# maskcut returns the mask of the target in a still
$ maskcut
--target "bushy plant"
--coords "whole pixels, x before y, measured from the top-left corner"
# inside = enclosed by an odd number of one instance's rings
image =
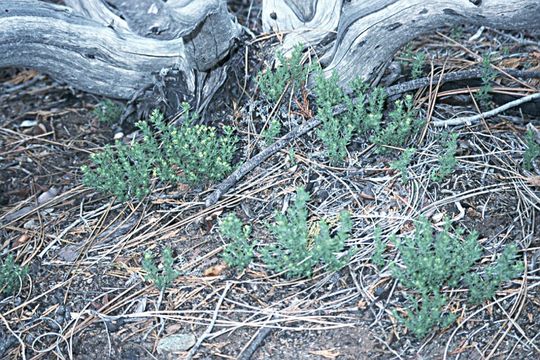
[[[17,293],[24,282],[24,279],[28,272],[28,266],[21,266],[15,263],[13,255],[9,254],[4,261],[0,262],[0,292],[6,295],[9,295]]]
[[[347,146],[351,141],[354,129],[351,119],[350,113],[353,108],[352,103],[338,84],[339,78],[335,71],[329,79],[325,77],[321,71],[316,78],[316,84],[315,89],[317,109],[317,115],[321,121],[321,125],[317,131],[317,134],[325,146],[329,159],[334,163],[341,163],[347,155]],[[334,116],[333,112],[333,107],[342,103],[346,103],[348,107],[348,112],[343,115]]]
[[[384,145],[395,147],[404,147],[411,137],[420,129],[424,122],[416,118],[416,112],[414,109],[413,99],[411,95],[407,95],[404,100],[406,101],[396,100],[394,109],[389,113],[390,122],[373,136],[371,137],[374,144],[379,145],[378,150],[381,153],[385,153],[389,151]]]
[[[434,293],[422,296],[420,301],[413,297],[407,296],[408,307],[405,311],[407,316],[402,316],[395,311],[393,312],[394,316],[400,320],[416,337],[423,338],[435,328],[439,328],[443,329],[449,326],[457,319],[455,314],[444,312],[447,305],[447,299],[438,292]]]
[[[273,143],[276,137],[278,137],[281,130],[281,124],[278,120],[274,119],[272,119],[269,124],[268,128],[263,131],[262,131],[261,135],[266,145],[269,145]]]
[[[93,114],[97,117],[99,121],[103,123],[110,124],[118,121],[123,113],[123,108],[118,104],[114,102],[109,99],[104,100],[99,102],[93,110]]]
[[[368,107],[368,111],[366,116],[363,121],[359,122],[359,131],[363,133],[369,133],[373,132],[376,133],[380,130],[381,126],[381,122],[383,117],[383,110],[386,99],[386,93],[384,89],[379,87],[374,88],[369,97]]]
[[[320,263],[327,265],[333,270],[338,270],[346,264],[352,254],[352,250],[339,259],[339,254],[343,252],[352,227],[352,223],[349,213],[345,211],[340,213],[340,224],[334,235],[330,235],[330,228],[327,222],[322,220],[318,223],[319,231],[314,237],[310,236],[307,205],[310,195],[302,188],[298,188],[293,206],[289,208],[286,214],[277,214],[275,223],[269,229],[276,239],[276,243],[265,247],[261,251],[262,257],[266,265],[272,270],[285,273],[288,278],[310,277],[315,266]]]
[[[133,141],[128,145],[117,142],[116,147],[106,147],[104,151],[91,155],[93,167],[83,166],[83,183],[100,191],[111,193],[121,201],[133,198],[141,199],[150,193],[152,177],[156,177],[163,182],[195,184],[204,185],[208,183],[222,179],[232,171],[232,158],[236,149],[237,138],[233,134],[233,128],[224,126],[222,136],[218,136],[215,128],[194,124],[195,117],[189,114],[189,105],[184,105],[185,114],[183,123],[178,127],[164,122],[163,117],[157,110],[152,113],[149,121],[140,121],[136,124],[140,131],[143,139],[139,142]]]
[[[153,258],[155,257],[149,252],[145,252],[142,262],[142,266],[146,273],[145,280],[152,282],[161,292],[170,286],[179,275],[179,272],[174,269],[174,260],[171,248],[165,248],[162,253],[161,260],[161,271]]]
[[[235,215],[231,213],[220,223],[220,231],[223,237],[232,241],[225,248],[223,254],[223,260],[231,267],[236,267],[242,269],[248,266],[254,255],[254,243],[251,243],[249,239],[251,232],[251,227],[247,225],[243,227],[241,220]]]
[[[425,53],[423,52],[417,52],[412,56],[411,67],[411,75],[412,79],[417,79],[421,77],[423,73],[423,68],[425,63],[426,57]]]
[[[401,240],[393,238],[402,260],[403,267],[393,266],[393,275],[404,286],[415,291],[419,295],[415,298],[409,297],[406,317],[395,314],[417,337],[423,337],[434,327],[444,327],[449,325],[455,317],[444,312],[447,302],[442,293],[442,287],[454,288],[464,281],[470,288],[469,300],[475,304],[492,296],[501,283],[517,276],[522,269],[515,261],[516,248],[512,246],[507,247],[497,262],[485,269],[485,274],[481,275],[472,272],[475,265],[480,258],[482,251],[477,241],[478,235],[474,232],[463,239],[464,229],[452,230],[448,220],[440,232],[434,233],[428,220],[422,217],[417,223],[414,234]]]
[[[527,149],[525,151],[523,155],[523,167],[529,171],[533,170],[533,163],[540,155],[540,146],[535,139],[535,135],[532,130],[528,129],[525,135]]]
[[[457,142],[458,134],[454,133],[450,135],[446,134],[446,140],[444,146],[444,152],[439,156],[438,161],[438,168],[433,171],[431,175],[431,179],[436,182],[440,182],[453,172],[457,162],[455,155],[457,150]]]
[[[395,170],[399,171],[401,178],[403,184],[407,183],[409,179],[407,169],[413,157],[416,152],[416,148],[407,148],[401,155],[399,159],[394,161],[390,163],[390,167]]]
[[[311,67],[302,65],[303,45],[299,44],[293,50],[289,59],[286,59],[283,53],[279,52],[276,54],[279,64],[274,71],[259,72],[257,79],[258,86],[262,94],[269,100],[273,102],[278,101],[285,90],[286,86],[290,83],[294,86],[299,87],[303,84]]]
[[[164,123],[162,115],[158,112],[152,113],[151,122],[162,134],[162,155],[157,174],[169,181],[191,184],[205,184],[222,179],[233,170],[232,159],[236,149],[237,138],[233,134],[233,127],[223,126],[223,136],[218,136],[215,128],[203,125],[194,124],[195,117],[190,115],[188,105],[184,103],[184,122],[178,128]],[[174,174],[174,169],[179,169],[180,173]]]
[[[490,94],[493,89],[491,84],[495,79],[497,74],[493,69],[491,65],[491,60],[489,55],[484,55],[482,59],[481,71],[482,75],[481,74],[482,85],[477,93],[475,97],[480,104],[485,107],[489,106],[491,99],[491,94]]]
[[[500,284],[508,281],[523,272],[523,264],[516,261],[518,247],[514,244],[510,245],[505,247],[502,253],[495,263],[485,268],[484,273],[471,273],[466,275],[465,282],[469,288],[469,301],[474,304],[478,304],[493,297]]]

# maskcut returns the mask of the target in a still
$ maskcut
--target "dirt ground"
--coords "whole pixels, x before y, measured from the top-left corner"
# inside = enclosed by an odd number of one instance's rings
[[[539,105],[509,111],[474,125],[453,127],[452,131],[459,133],[458,164],[450,178],[437,185],[428,180],[434,157],[441,152],[440,128],[428,127],[419,151],[422,155],[410,169],[411,181],[405,185],[388,165],[396,156],[376,154],[364,139],[354,139],[346,166],[330,167],[313,132],[293,142],[240,181],[235,189],[210,208],[203,205],[212,188],[156,186],[151,196],[140,202],[120,203],[81,184],[81,166],[89,163],[89,155],[114,142],[115,133],[132,134],[134,124],[101,124],[91,111],[101,99],[72,89],[29,69],[0,69],[0,255],[12,254],[30,269],[20,292],[12,296],[0,295],[0,357],[4,359],[92,359],[178,359],[187,356],[189,349],[175,353],[158,353],[158,343],[167,336],[182,334],[203,338],[194,354],[194,359],[535,359],[540,357],[540,283],[538,257],[540,253],[539,188],[531,181],[540,171],[525,172],[521,165],[527,123],[540,128]],[[411,231],[411,220],[424,213],[435,223],[445,215],[468,231],[477,230],[488,263],[504,244],[518,243],[525,270],[520,277],[504,285],[492,301],[474,307],[464,302],[464,292],[448,289],[451,311],[459,317],[451,327],[431,332],[425,339],[415,339],[392,313],[403,309],[407,293],[392,277],[388,267],[380,269],[372,264],[374,225],[380,225],[385,235]],[[269,242],[267,223],[289,200],[297,186],[305,186],[311,194],[310,215],[316,219],[337,214],[343,208],[353,213],[354,229],[348,245],[359,249],[347,266],[335,274],[319,269],[312,279],[288,280],[270,274],[258,257],[244,272],[223,268],[220,256],[224,243],[215,226],[222,216],[232,211],[254,228],[254,237]],[[479,29],[461,28],[417,40],[410,49],[427,51],[435,68],[460,69],[478,61],[462,50],[491,51],[501,68],[540,70],[540,38],[529,34],[505,33],[488,29],[476,40],[468,40]],[[255,133],[267,120],[268,106],[255,96],[255,82],[247,93],[234,88],[241,73],[233,75],[205,119],[212,124],[217,119],[236,128],[243,144],[236,161],[243,162],[264,148]],[[438,119],[475,111],[468,92],[475,82],[451,84],[437,96],[422,88],[413,94],[421,117],[427,117],[432,96],[437,99],[434,114]],[[171,247],[180,276],[163,295],[142,277],[142,255],[146,250],[157,254],[165,247]],[[260,67],[267,44],[259,43],[249,49],[252,78]],[[522,86],[503,76],[497,79],[506,94],[521,91]],[[306,120],[285,105],[279,111],[292,125]],[[537,78],[525,81],[536,92],[540,85]],[[391,245],[386,258],[397,261],[397,252]],[[410,79],[406,67],[399,81]],[[493,106],[505,99],[495,96]],[[535,45],[515,40],[524,37]],[[404,53],[396,55],[396,61],[403,61]]]

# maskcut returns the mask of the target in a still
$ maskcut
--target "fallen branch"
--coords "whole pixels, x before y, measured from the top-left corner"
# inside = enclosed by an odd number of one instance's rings
[[[463,125],[463,124],[470,125],[474,122],[480,121],[482,119],[494,116],[511,108],[516,107],[527,102],[537,99],[540,99],[540,93],[535,93],[515,100],[507,103],[501,106],[494,109],[477,115],[446,120],[441,120],[433,121],[432,125],[437,127]]]
[[[284,136],[252,158],[247,161],[217,186],[213,193],[207,197],[205,203],[206,207],[216,204],[220,197],[232,188],[243,177],[267,159],[280,150],[293,140],[307,133],[319,125],[320,121],[317,117],[313,117],[304,124],[292,130]],[[427,86],[431,83],[455,81],[481,77],[482,75],[481,69],[467,70],[444,74],[441,81],[441,76],[421,78],[389,87],[385,90],[388,96],[392,96]],[[540,78],[540,72],[536,71],[524,71],[509,69],[504,69],[509,75],[525,78]],[[344,105],[339,105],[334,108],[334,116],[343,113],[346,109]]]
[[[212,319],[204,333],[199,337],[196,343],[186,356],[185,360],[191,360],[204,340],[209,336],[214,326],[222,303],[232,284],[233,283],[227,282],[222,294],[219,299],[215,308],[214,313]]]
[[[416,90],[431,84],[435,85],[441,80],[441,76],[440,75],[432,77],[429,76],[397,84],[387,88],[386,92],[388,96],[398,95],[409,91]],[[442,77],[442,82],[460,81],[482,77],[482,69],[472,69],[446,73]],[[501,69],[506,73],[514,77],[518,77],[525,79],[540,78],[540,71],[528,71],[509,69]]]
[[[266,327],[261,329],[260,329],[256,337],[253,341],[237,358],[237,360],[250,360],[261,345],[263,342],[273,330],[274,329]]]
[[[255,156],[247,161],[216,187],[213,193],[206,199],[205,203],[207,207],[216,204],[220,197],[233,187],[240,179],[271,156],[286,146],[291,141],[305,134],[316,127],[320,124],[320,119],[314,117],[304,124],[297,127],[268,147],[260,152]]]

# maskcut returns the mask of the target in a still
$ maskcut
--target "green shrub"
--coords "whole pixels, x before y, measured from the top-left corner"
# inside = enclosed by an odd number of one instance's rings
[[[446,305],[446,300],[441,294],[441,289],[445,286],[456,287],[462,278],[480,257],[481,250],[477,242],[478,235],[474,232],[462,241],[463,229],[458,229],[455,234],[451,234],[450,223],[446,222],[443,231],[439,232],[434,236],[431,225],[427,219],[421,218],[418,222],[413,236],[404,238],[403,240],[393,239],[400,254],[405,268],[393,267],[393,274],[403,286],[418,292],[422,305],[415,298],[409,298],[409,307],[406,318],[398,316],[407,328],[420,338],[426,335],[430,329],[436,326],[443,327],[448,326],[454,316],[443,313],[443,309]]]
[[[15,263],[13,255],[9,254],[3,262],[0,262],[0,292],[7,295],[11,295],[17,293],[24,282],[24,278],[28,273],[28,267],[26,266],[23,267]]]
[[[272,144],[279,135],[281,130],[281,124],[278,120],[274,119],[272,119],[269,124],[268,128],[263,131],[262,131],[261,135],[264,140],[265,144],[268,145]]]
[[[471,271],[481,256],[481,249],[477,241],[478,235],[474,232],[462,240],[464,229],[457,229],[453,233],[448,220],[445,224],[443,230],[435,234],[428,220],[422,217],[417,223],[414,235],[406,237],[401,240],[393,238],[402,260],[404,267],[393,265],[392,270],[393,276],[398,279],[401,285],[417,292],[417,298],[409,297],[406,318],[394,313],[404,324],[411,331],[419,338],[423,337],[434,327],[446,327],[455,319],[454,315],[443,313],[448,301],[442,295],[443,287],[455,288],[464,281],[470,289],[469,301],[477,303],[492,296],[501,283],[517,276],[522,269],[520,264],[516,264],[515,259],[516,249],[513,245],[506,248],[497,262],[486,268],[483,276]]]
[[[115,147],[106,146],[104,151],[98,153],[92,154],[90,158],[93,163],[93,169],[87,166],[82,166],[83,176],[83,184],[102,192],[110,193],[117,197],[119,201],[124,201],[133,198],[141,199],[150,193],[150,181],[154,159],[151,152],[147,150],[148,143],[134,143],[127,145],[117,142]]]
[[[253,248],[254,250],[254,244],[250,242],[249,238],[251,233],[251,229],[250,226],[243,226],[239,218],[235,215],[231,213],[220,223],[220,231],[223,237],[233,241],[225,247],[223,254],[223,260],[231,267],[236,267],[242,269],[248,266],[251,262],[254,255]]]
[[[108,99],[101,101],[95,106],[93,113],[98,119],[102,123],[111,124],[119,120],[123,112],[123,108],[116,103]]]
[[[491,65],[490,55],[484,55],[482,61],[481,70],[482,74],[481,78],[482,82],[482,85],[477,93],[475,97],[480,104],[485,107],[489,107],[491,100],[491,95],[492,87],[491,83],[495,80],[497,73],[493,69]]]
[[[500,284],[508,281],[516,277],[523,272],[523,263],[516,262],[517,252],[517,245],[511,244],[504,249],[501,255],[496,262],[485,269],[483,274],[475,273],[467,274],[465,278],[465,282],[469,288],[469,301],[474,304],[478,304],[493,297]]]
[[[426,57],[425,53],[423,52],[417,52],[412,56],[411,69],[411,75],[412,79],[417,79],[421,77],[423,73],[423,68],[425,63]]]
[[[395,108],[389,113],[390,122],[383,128],[378,131],[372,138],[372,142],[379,146],[377,150],[381,153],[387,153],[388,149],[384,145],[395,147],[404,147],[411,137],[416,134],[423,124],[423,121],[416,119],[416,112],[414,109],[413,99],[411,95],[407,95],[404,102],[400,100],[395,101]]]
[[[221,180],[232,171],[232,158],[236,149],[237,138],[232,135],[233,131],[232,127],[223,127],[223,136],[217,136],[215,128],[202,125],[194,125],[194,117],[189,114],[189,105],[184,105],[185,114],[183,123],[178,127],[165,123],[162,116],[157,110],[153,112],[148,122],[144,121],[137,122],[137,127],[141,130],[142,140],[128,145],[117,142],[116,147],[106,147],[104,151],[91,155],[93,167],[83,166],[83,183],[100,191],[111,193],[121,201],[133,198],[141,199],[150,193],[152,177],[156,177],[163,182],[205,185],[210,182]]]
[[[262,249],[261,254],[264,262],[270,269],[279,272],[284,272],[288,278],[310,277],[315,266],[320,263],[327,265],[333,270],[338,270],[346,264],[352,255],[352,250],[339,259],[339,254],[343,252],[352,227],[352,223],[349,213],[344,211],[340,213],[340,224],[333,237],[330,233],[330,227],[327,222],[323,220],[319,221],[319,232],[314,237],[310,236],[308,218],[307,203],[310,197],[303,188],[298,188],[295,201],[285,214],[276,214],[276,223],[269,227],[277,242]]]
[[[527,148],[523,155],[523,166],[526,170],[531,171],[533,170],[533,163],[540,154],[540,146],[535,139],[535,135],[532,130],[528,129],[525,136]]]
[[[378,132],[381,127],[381,123],[383,116],[383,110],[386,99],[386,91],[382,88],[376,87],[371,93],[369,97],[368,111],[366,116],[363,121],[360,122],[359,131],[363,133]]]
[[[150,252],[145,252],[142,262],[142,266],[146,273],[145,280],[152,282],[161,292],[170,286],[179,275],[179,272],[174,269],[174,260],[171,248],[165,248],[162,253],[161,260],[161,271],[157,266],[153,256]]]
[[[328,156],[332,163],[342,163],[347,154],[347,147],[350,143],[353,135],[354,128],[350,114],[353,110],[353,106],[351,101],[345,94],[338,84],[339,79],[337,73],[334,72],[330,78],[326,78],[321,71],[316,78],[315,92],[316,96],[317,111],[317,115],[321,121],[317,134],[325,146]],[[334,116],[333,109],[336,105],[343,103],[347,104],[348,110],[345,114]]]
[[[447,304],[447,299],[438,292],[435,293],[422,296],[421,303],[414,297],[408,296],[407,299],[409,306],[406,310],[406,316],[404,317],[399,314],[395,311],[393,313],[396,318],[401,322],[418,338],[423,338],[435,328],[439,328],[443,329],[451,325],[456,320],[456,314],[443,312]]]
[[[416,148],[407,148],[402,154],[399,159],[390,163],[391,168],[400,172],[401,178],[403,184],[407,183],[409,179],[407,169],[416,151]]]
[[[276,54],[279,64],[274,71],[259,72],[257,78],[258,86],[262,94],[269,100],[273,102],[277,102],[285,90],[286,86],[290,83],[297,87],[302,86],[311,68],[302,64],[303,49],[303,45],[299,44],[293,50],[290,58],[286,59],[283,53],[279,52]]]
[[[178,128],[164,123],[162,115],[156,112],[151,116],[151,122],[162,134],[162,156],[157,173],[163,179],[174,182],[183,182],[189,184],[205,184],[220,180],[233,171],[232,159],[236,150],[237,138],[233,136],[234,128],[227,126],[223,127],[223,136],[218,136],[215,128],[203,125],[194,125],[195,117],[189,115],[189,106],[184,104],[184,122]],[[174,169],[181,170],[180,174],[175,173]]]
[[[445,143],[444,148],[444,152],[439,156],[438,161],[438,168],[431,173],[431,179],[436,182],[440,182],[453,172],[457,162],[455,155],[457,150],[457,142],[458,134],[454,133],[449,136],[447,134]]]

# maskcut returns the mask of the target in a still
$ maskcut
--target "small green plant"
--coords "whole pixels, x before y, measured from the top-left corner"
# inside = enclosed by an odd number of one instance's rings
[[[337,164],[343,162],[347,154],[347,146],[351,141],[354,129],[351,118],[348,114],[335,116],[333,113],[334,106],[343,103],[347,104],[350,113],[353,107],[352,103],[338,84],[339,78],[335,71],[330,78],[326,78],[320,71],[316,79],[315,89],[317,108],[317,115],[321,121],[320,127],[317,131],[317,134],[325,146],[329,158],[332,163]]]
[[[404,317],[394,311],[393,314],[401,322],[418,338],[423,338],[435,328],[439,328],[443,329],[451,325],[455,320],[457,318],[455,314],[445,312],[445,308],[447,305],[447,299],[438,292],[421,297],[421,302],[415,298],[410,296],[406,296],[409,307],[406,311],[406,316]]]
[[[491,100],[491,94],[490,94],[493,89],[491,83],[495,80],[497,73],[493,69],[491,65],[490,55],[484,55],[482,59],[481,71],[482,73],[481,79],[482,81],[482,85],[477,93],[475,97],[480,104],[485,107],[489,107]]]
[[[386,153],[390,150],[385,146],[396,147],[403,147],[409,140],[423,125],[423,121],[416,119],[416,113],[414,110],[414,105],[412,95],[406,95],[405,101],[397,100],[395,104],[395,108],[389,113],[390,122],[383,128],[378,131],[371,139],[373,143],[379,146],[377,151],[380,153]]]
[[[383,254],[386,248],[386,246],[382,241],[382,231],[380,227],[376,225],[374,232],[374,252],[372,258],[372,263],[379,267],[383,267],[385,263],[385,261],[383,257]]]
[[[254,244],[250,242],[249,238],[251,233],[251,227],[247,225],[243,226],[240,219],[235,215],[231,213],[220,223],[220,231],[223,237],[233,241],[225,247],[223,254],[223,259],[227,264],[228,266],[243,269],[249,265],[252,260],[254,254],[253,250],[254,248]]]
[[[270,269],[279,272],[285,272],[287,278],[310,277],[315,266],[320,263],[327,265],[330,269],[337,271],[347,263],[353,252],[349,251],[340,258],[339,254],[344,252],[345,245],[352,227],[352,223],[349,213],[345,211],[341,212],[339,217],[340,223],[334,235],[330,235],[330,225],[324,220],[319,221],[318,226],[319,232],[311,237],[308,219],[307,203],[310,195],[302,188],[298,188],[296,195],[295,202],[288,210],[286,214],[276,214],[276,223],[268,227],[275,237],[277,242],[262,249],[261,254],[264,262]]]
[[[431,179],[436,182],[440,182],[453,172],[457,162],[455,155],[457,150],[457,142],[458,134],[454,133],[450,135],[446,134],[446,141],[444,146],[445,150],[440,156],[438,160],[438,168],[431,173]]]
[[[467,274],[465,278],[465,282],[469,288],[469,301],[474,304],[479,304],[488,299],[492,298],[499,287],[501,283],[507,282],[511,279],[516,277],[523,272],[523,264],[519,262],[516,262],[517,252],[517,248],[515,244],[510,245],[505,247],[501,255],[496,262],[485,269],[484,274],[474,273]]]
[[[463,35],[463,26],[461,25],[456,26],[452,27],[450,37],[455,40],[459,40]]]
[[[297,165],[296,154],[294,146],[291,146],[289,149],[288,153],[288,157],[290,165],[291,166],[295,166]]]
[[[426,57],[425,53],[423,52],[417,52],[412,56],[411,71],[411,75],[412,79],[417,79],[421,77],[423,73],[423,68],[425,63]]]
[[[405,318],[397,317],[418,337],[423,338],[432,327],[438,326],[442,327],[447,326],[453,317],[443,313],[443,309],[446,304],[446,299],[440,294],[443,286],[456,287],[462,278],[479,258],[481,251],[477,241],[478,235],[474,232],[462,241],[463,229],[457,229],[455,235],[451,233],[450,222],[446,222],[443,230],[434,236],[430,222],[425,218],[421,218],[417,223],[414,235],[401,240],[393,239],[400,254],[403,262],[404,268],[393,267],[393,274],[403,286],[417,291],[422,302],[421,307],[416,299],[409,298],[410,307]]]
[[[305,81],[310,70],[310,67],[302,65],[303,45],[299,44],[293,50],[289,59],[286,59],[283,53],[279,52],[276,54],[279,64],[274,71],[260,72],[257,77],[258,86],[262,94],[269,100],[276,103],[279,100],[288,84],[292,83],[293,86],[300,87]]]
[[[417,223],[415,231],[413,235],[400,240],[395,237],[391,240],[396,244],[404,266],[399,268],[394,264],[392,268],[393,275],[402,285],[417,292],[417,297],[409,297],[407,315],[403,317],[395,312],[396,317],[419,338],[423,337],[434,327],[444,328],[452,323],[455,318],[452,314],[445,313],[447,301],[442,294],[443,287],[456,288],[459,284],[464,283],[468,285],[470,290],[469,300],[473,303],[478,303],[493,296],[500,284],[518,275],[522,269],[522,265],[515,262],[516,246],[507,246],[496,263],[485,268],[484,275],[472,272],[475,265],[481,257],[482,252],[477,240],[479,236],[474,232],[463,239],[464,230],[460,228],[452,231],[450,224],[447,220],[443,229],[435,234],[427,218],[421,218]]]
[[[9,254],[2,263],[0,261],[0,293],[7,295],[11,295],[17,293],[21,287],[24,281],[25,276],[28,274],[28,266],[21,266],[15,263],[13,255]]]
[[[238,139],[233,134],[233,127],[224,126],[222,136],[218,136],[215,128],[203,125],[194,124],[196,117],[191,115],[189,111],[189,105],[184,104],[184,121],[181,126],[177,128],[163,122],[163,117],[158,111],[151,116],[151,122],[162,134],[162,154],[157,173],[160,178],[173,182],[183,182],[191,185],[198,184],[205,184],[221,180],[233,170],[232,161]]]
[[[179,272],[174,269],[174,260],[171,248],[165,248],[162,253],[161,260],[161,271],[157,266],[153,256],[150,252],[145,252],[142,262],[142,266],[146,273],[145,279],[153,283],[161,292],[170,286],[179,275]]]
[[[274,119],[272,119],[269,124],[268,128],[262,131],[261,135],[264,140],[265,144],[268,145],[272,144],[279,135],[279,134],[281,130],[281,124],[278,120]]]
[[[368,88],[366,84],[361,79],[357,78],[350,83],[353,95],[357,98],[351,111],[351,106],[349,105],[350,116],[356,131],[361,134],[370,134],[379,130],[380,129],[386,95],[384,89],[378,87],[373,89],[369,96],[366,95]]]
[[[148,122],[142,120],[135,125],[141,130],[142,139],[139,143],[134,141],[129,145],[117,142],[116,147],[106,147],[104,151],[92,155],[91,159],[94,166],[82,166],[83,183],[100,191],[111,193],[123,201],[133,198],[141,199],[150,193],[152,177],[156,177],[163,182],[207,185],[207,183],[220,180],[232,171],[232,158],[236,149],[237,138],[232,135],[233,131],[232,127],[223,127],[223,136],[218,136],[215,128],[194,124],[194,116],[189,115],[189,105],[184,105],[185,114],[183,124],[178,127],[165,123],[162,116],[157,110],[153,112]]]
[[[413,157],[416,152],[416,148],[407,148],[402,154],[399,159],[390,163],[390,167],[395,170],[399,171],[403,185],[407,183],[409,179],[407,169]]]
[[[100,101],[96,106],[93,111],[93,113],[98,119],[101,123],[110,124],[117,122],[120,118],[123,112],[123,108],[119,105],[109,99],[105,99],[107,100]]]
[[[533,170],[533,163],[540,155],[540,145],[536,142],[535,135],[533,131],[529,129],[526,133],[525,136],[527,148],[523,155],[523,167],[529,171]]]
[[[154,158],[148,149],[150,145],[146,142],[138,143],[133,142],[130,146],[117,141],[116,147],[106,146],[102,152],[92,154],[90,158],[94,165],[94,170],[87,166],[82,167],[84,185],[97,189],[98,191],[110,193],[117,197],[119,201],[124,201],[134,197],[138,199],[141,199],[150,193],[150,180]]]

